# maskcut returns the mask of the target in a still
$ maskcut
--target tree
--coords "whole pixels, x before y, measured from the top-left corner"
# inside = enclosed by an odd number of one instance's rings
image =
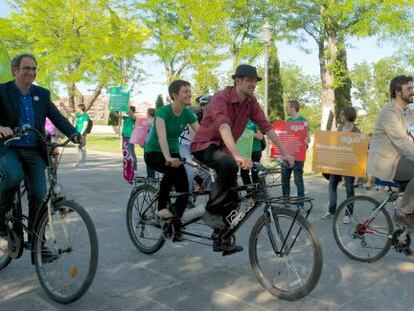
[[[283,63],[280,69],[283,88],[283,98],[284,102],[291,100],[298,100],[302,106],[311,106],[320,105],[320,99],[321,89],[319,81],[317,76],[308,75],[304,73],[302,68],[296,64],[289,62],[291,63]]]
[[[352,82],[349,76],[349,73],[347,65],[347,60],[345,44],[343,42],[338,44],[338,49],[337,58],[335,62],[335,67],[333,71],[335,72],[334,83],[335,107],[335,119],[340,121],[340,113],[344,107],[352,105],[351,94]]]
[[[400,57],[388,57],[382,59],[375,63],[371,64],[364,62],[354,65],[354,66],[350,73],[353,84],[353,97],[357,100],[356,104],[360,107],[364,117],[357,119],[358,126],[364,133],[372,132],[381,109],[386,103],[390,101],[389,84],[391,79],[398,75],[410,73],[406,71],[407,65]]]
[[[277,53],[277,47],[273,44],[270,49],[269,58],[269,87],[268,95],[269,109],[269,120],[272,122],[278,120],[284,120],[285,115],[284,110],[283,92],[283,88],[280,70],[280,65]]]
[[[399,29],[404,29],[409,22],[412,14],[409,9],[410,1],[401,1],[391,0],[385,1],[363,0],[311,0],[291,1],[273,0],[278,16],[279,28],[292,36],[292,30],[295,35],[291,40],[302,41],[307,35],[317,43],[320,68],[320,76],[322,87],[321,93],[323,113],[321,125],[323,129],[331,129],[335,124],[334,114],[335,110],[335,76],[341,75],[334,70],[338,59],[338,49],[346,46],[339,46],[353,36],[364,36],[376,34],[382,31],[387,32]]]
[[[15,0],[15,12],[11,14],[10,18],[0,21],[0,39],[3,39],[8,50],[15,54],[22,52],[31,52],[39,56],[39,68],[43,68],[39,73],[39,80],[47,78],[65,83],[68,91],[71,111],[75,110],[76,104],[83,103],[89,109],[100,94],[105,85],[124,83],[127,79],[125,74],[134,68],[120,65],[120,61],[129,60],[125,63],[131,64],[136,55],[142,48],[142,44],[148,36],[144,28],[127,18],[119,18],[115,10],[111,8],[111,0],[94,1],[90,0],[71,1],[59,0]],[[85,97],[79,87],[80,82],[93,87],[92,97]]]
[[[222,31],[225,29],[223,3],[219,0],[206,1],[202,0],[148,0],[144,1],[136,1],[136,6],[140,9],[139,17],[151,31],[151,42],[147,52],[157,56],[165,69],[167,84],[183,75],[185,70],[192,68],[198,74],[205,72],[205,65],[212,69],[218,66],[223,57],[217,50],[222,44]]]
[[[225,3],[225,8],[227,16],[227,25],[225,35],[226,35],[229,48],[232,59],[232,66],[233,72],[240,62],[245,61],[249,63],[262,54],[263,50],[263,44],[261,41],[261,27],[266,19],[271,16],[271,8],[266,0],[227,0]]]
[[[156,109],[157,109],[163,106],[164,104],[164,103],[163,99],[162,94],[159,94],[156,100],[155,107],[156,105]]]

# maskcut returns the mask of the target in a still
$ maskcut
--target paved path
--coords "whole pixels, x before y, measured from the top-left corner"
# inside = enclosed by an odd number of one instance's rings
[[[366,264],[353,261],[344,256],[334,242],[331,227],[331,220],[321,220],[319,216],[324,212],[327,204],[327,183],[324,179],[305,178],[307,195],[315,198],[315,207],[311,216],[311,220],[320,238],[324,253],[324,263],[323,272],[318,285],[310,295],[296,302],[279,301],[262,289],[250,268],[247,249],[249,232],[252,223],[259,215],[253,215],[252,220],[236,238],[245,247],[245,251],[228,257],[213,253],[209,247],[188,242],[174,244],[167,242],[159,252],[150,256],[142,254],[134,248],[128,237],[125,221],[125,207],[131,187],[123,181],[121,171],[121,157],[113,154],[90,154],[87,167],[80,169],[71,168],[77,156],[70,150],[62,162],[60,178],[66,193],[87,209],[95,224],[100,244],[100,254],[98,270],[93,284],[84,297],[71,305],[63,306],[51,301],[42,290],[37,280],[34,267],[30,263],[28,254],[13,262],[4,270],[0,272],[0,310],[198,310],[392,310],[414,310],[414,264],[412,260],[392,251],[380,261],[372,264]],[[373,191],[373,195],[383,198],[384,193]],[[338,200],[343,200],[344,188]]]

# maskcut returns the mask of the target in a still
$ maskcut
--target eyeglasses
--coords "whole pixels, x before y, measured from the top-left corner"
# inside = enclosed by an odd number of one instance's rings
[[[21,70],[26,71],[31,71],[36,72],[38,71],[38,67],[35,67],[25,66],[23,67],[19,67]]]

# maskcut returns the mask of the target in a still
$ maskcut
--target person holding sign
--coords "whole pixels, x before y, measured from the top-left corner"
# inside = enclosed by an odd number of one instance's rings
[[[188,199],[188,195],[182,195],[177,198],[175,204],[175,211],[168,210],[167,205],[169,198],[169,193],[174,185],[176,192],[188,192],[189,188],[186,171],[179,154],[179,137],[189,123],[192,131],[196,131],[198,127],[197,117],[189,110],[184,108],[191,103],[191,83],[181,80],[176,80],[171,83],[169,87],[169,92],[174,103],[159,107],[155,114],[155,122],[149,134],[144,147],[144,158],[147,165],[158,172],[164,173],[160,185],[157,216],[162,219],[170,219],[175,216],[180,219],[186,207]]]
[[[341,132],[345,132],[360,133],[361,131],[355,126],[355,122],[357,115],[355,108],[351,106],[348,106],[343,108],[340,115],[342,124],[343,125],[339,125],[337,130]],[[325,219],[332,218],[335,213],[337,205],[337,188],[339,183],[342,179],[342,176],[338,175],[330,174],[329,177],[329,198],[328,211],[320,218]],[[353,197],[355,195],[354,188],[354,184],[355,176],[344,176],[347,198]],[[343,221],[344,224],[349,224],[351,220],[350,215],[345,215]]]
[[[211,189],[204,219],[207,225],[216,229],[213,235],[213,251],[225,251],[230,254],[244,249],[232,242],[232,238],[221,240],[220,229],[230,224],[227,217],[233,210],[237,211],[238,207],[229,205],[225,210],[223,206],[226,202],[230,202],[238,197],[238,192],[228,190],[237,185],[237,175],[239,167],[246,170],[252,168],[252,162],[250,158],[242,157],[236,147],[236,142],[240,137],[245,129],[249,119],[259,126],[260,130],[267,135],[277,145],[286,161],[292,166],[294,161],[279,140],[261,108],[254,94],[257,83],[261,79],[257,74],[257,69],[249,65],[239,65],[232,77],[234,81],[234,86],[230,86],[216,93],[209,104],[191,145],[191,151],[196,159],[216,171],[217,177]]]
[[[296,186],[297,190],[297,197],[304,197],[305,190],[304,187],[303,175],[304,161],[294,160],[294,166],[291,168],[282,165],[282,172],[281,176],[282,184],[282,192],[284,196],[290,196],[290,178],[293,170],[294,182]],[[288,115],[287,121],[290,122],[301,121],[306,123],[307,129],[307,139],[306,150],[310,142],[309,125],[306,119],[302,116],[298,114],[300,109],[300,105],[298,101],[294,100],[289,100],[286,105],[286,111]],[[303,202],[300,206],[303,207]]]
[[[409,126],[405,117],[405,112],[409,103],[413,102],[413,77],[402,75],[392,79],[390,83],[390,90],[391,102],[384,106],[381,111],[375,127],[371,141],[368,158],[368,173],[379,178],[389,181],[393,180],[401,182],[408,181],[400,206],[395,212],[394,216],[394,220],[398,223],[405,225],[410,229],[414,231],[414,147],[413,138],[409,130]]]

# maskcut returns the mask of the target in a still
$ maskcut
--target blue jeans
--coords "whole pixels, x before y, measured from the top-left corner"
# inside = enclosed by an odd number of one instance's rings
[[[341,176],[337,175],[333,175],[331,174],[329,178],[329,204],[328,209],[330,214],[335,214],[337,205],[337,189],[338,185],[342,178]],[[347,198],[353,197],[355,193],[354,190],[354,183],[355,177],[348,176],[344,176],[347,196]],[[353,209],[353,207],[349,206],[348,208],[352,215]]]
[[[294,167],[290,168],[284,165],[282,167],[281,177],[282,183],[282,192],[284,196],[290,196],[290,181],[292,170],[293,172],[294,178],[294,182],[296,186],[297,190],[297,196],[300,197],[304,197],[305,189],[304,190],[303,172],[304,162],[295,160],[294,163]]]
[[[17,191],[24,177],[26,188],[28,192],[29,210],[29,229],[34,220],[37,210],[42,204],[47,192],[46,184],[45,171],[46,166],[43,158],[38,151],[31,149],[13,148],[7,150],[0,158],[0,216],[3,216],[5,212],[7,212],[11,206],[15,192]]]

